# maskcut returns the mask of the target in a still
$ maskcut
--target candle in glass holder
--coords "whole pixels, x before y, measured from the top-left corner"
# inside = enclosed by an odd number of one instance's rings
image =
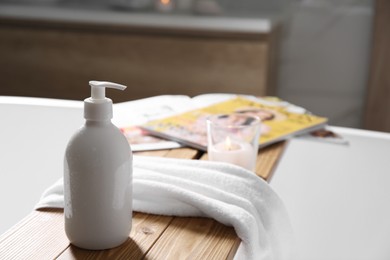
[[[155,7],[157,11],[162,12],[172,12],[174,9],[174,5],[173,0],[155,0]]]
[[[253,171],[255,167],[256,161],[256,157],[254,156],[255,152],[253,147],[249,143],[241,142],[232,142],[228,136],[226,140],[211,146],[208,152],[209,160],[226,162],[234,164]]]
[[[260,132],[260,119],[253,116],[235,114],[211,116],[207,121],[208,143],[208,154],[209,160],[231,163],[253,171],[255,170],[258,148],[258,144]]]

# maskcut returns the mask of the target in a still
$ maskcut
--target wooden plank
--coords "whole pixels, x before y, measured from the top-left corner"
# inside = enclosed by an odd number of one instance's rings
[[[190,159],[196,159],[200,157],[201,156],[199,155],[204,153],[195,149],[189,148],[178,148],[180,149],[175,149],[169,150],[165,157],[171,158]]]
[[[227,259],[233,256],[237,249],[240,242],[233,228],[225,226],[211,219],[203,218],[177,218],[177,216],[146,256],[147,259]]]
[[[184,148],[179,148],[168,150],[145,151],[134,152],[135,155],[148,156],[165,157],[172,158],[191,159],[195,159],[199,157],[203,152],[191,148],[183,147]]]
[[[63,251],[68,247],[69,243],[64,230],[64,219],[62,210],[56,210],[41,211],[34,211],[23,220],[16,226],[0,238],[0,259],[54,259]]]
[[[163,157],[170,151],[168,150],[158,150],[154,151],[144,151],[134,152],[135,155],[148,156]]]
[[[195,159],[200,157],[200,156],[203,152],[190,148],[189,148],[183,147],[185,148],[180,148],[168,150],[148,151],[142,151],[133,153],[136,155],[147,156],[165,157],[170,158]]]
[[[269,182],[271,179],[274,171],[286,147],[287,141],[283,141],[274,144],[270,146],[264,148],[260,150],[257,160],[256,165],[256,174],[260,177],[264,179]]]
[[[86,250],[78,248],[72,245],[57,258],[63,260],[68,259],[135,259],[133,260],[143,259],[145,255],[171,222],[173,218],[168,216],[151,215],[140,213],[135,213],[133,217],[133,224],[129,239],[125,243],[118,247],[108,250]]]
[[[16,226],[12,229],[0,237],[0,259],[5,259],[13,257],[20,259],[40,259],[47,258],[54,259],[62,252],[58,259],[77,259],[81,258],[106,259],[108,257],[132,259],[142,259],[144,255],[150,248],[172,220],[172,217],[166,216],[150,215],[139,213],[135,213],[133,220],[133,227],[129,240],[119,247],[110,250],[96,251],[80,249],[74,246],[69,247],[69,242],[64,231],[64,217],[61,210],[48,210],[44,211],[34,211]],[[24,251],[19,249],[24,247]],[[14,247],[16,242],[18,246]]]

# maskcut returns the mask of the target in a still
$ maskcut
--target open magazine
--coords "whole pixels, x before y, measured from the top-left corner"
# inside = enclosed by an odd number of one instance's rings
[[[144,151],[179,148],[183,145],[173,141],[159,138],[149,135],[146,131],[138,127],[139,126],[151,120],[169,116],[190,109],[192,106],[192,98],[182,95],[162,95],[142,99],[113,104],[114,114],[113,123],[119,128],[127,139],[133,152],[138,151]]]
[[[301,108],[292,105],[282,100],[275,98],[250,98],[239,96],[233,98],[209,105],[208,105],[174,115],[153,120],[141,125],[142,128],[151,134],[156,136],[181,143],[205,151],[207,150],[207,140],[206,119],[211,115],[237,112],[245,114],[254,114],[258,116],[262,119],[262,128],[259,143],[260,148],[292,136],[316,130],[324,127],[327,122],[327,118],[317,116],[307,113]]]

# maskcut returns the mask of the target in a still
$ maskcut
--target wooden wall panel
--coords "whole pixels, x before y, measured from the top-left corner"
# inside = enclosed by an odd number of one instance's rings
[[[390,132],[390,27],[390,1],[386,0],[377,0],[375,4],[374,32],[373,34],[374,38],[372,50],[372,56],[370,76],[367,94],[367,99],[364,122],[364,128],[379,131]]]
[[[156,32],[142,32],[142,30],[113,30],[109,28],[104,30],[93,27],[71,27],[32,25],[25,26],[20,22],[16,24],[6,23],[0,26],[0,69],[2,73],[2,83],[0,87],[0,95],[32,96],[71,99],[82,99],[89,96],[88,81],[92,79],[113,81],[127,85],[129,88],[122,94],[111,90],[109,94],[116,102],[163,94],[177,94],[194,95],[213,92],[227,92],[260,95],[274,94],[275,54],[270,47],[275,37],[268,35],[242,36],[189,34]]]

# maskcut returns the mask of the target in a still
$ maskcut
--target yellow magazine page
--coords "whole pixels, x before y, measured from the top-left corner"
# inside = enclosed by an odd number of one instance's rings
[[[323,126],[327,122],[327,118],[306,114],[289,112],[284,106],[273,106],[240,97],[232,99],[205,107],[162,119],[151,121],[142,126],[146,130],[155,135],[180,142],[199,149],[207,150],[207,135],[206,120],[208,116],[216,114],[233,113],[251,114],[260,117],[262,121],[262,125],[261,136],[259,142],[261,147],[286,138],[292,135],[316,129]]]

